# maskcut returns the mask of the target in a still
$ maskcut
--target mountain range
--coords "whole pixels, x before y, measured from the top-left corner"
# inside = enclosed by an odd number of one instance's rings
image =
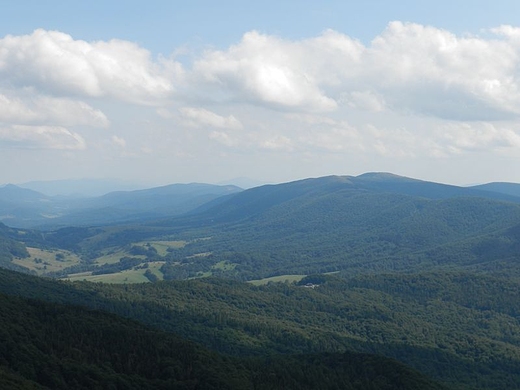
[[[118,223],[139,220],[158,218],[167,215],[171,216],[185,213],[215,198],[241,191],[238,187],[192,183],[190,184],[175,184],[141,190],[111,192],[102,196],[90,197],[66,196],[48,196],[36,191],[12,185],[6,185],[0,188],[0,220],[10,226],[24,228],[36,227],[46,229],[73,225],[80,226]]]
[[[82,226],[144,221],[179,215],[197,210],[200,206],[202,211],[212,206],[211,201],[220,197],[243,191],[240,187],[229,185],[216,185],[195,183],[187,184],[175,184],[147,189],[127,191],[116,191],[101,195],[87,197],[74,194],[74,186],[79,184],[81,189],[89,183],[71,181],[66,181],[70,195],[47,195],[29,188],[39,188],[48,194],[54,182],[40,182],[28,183],[27,188],[16,186],[11,184],[0,187],[0,221],[14,227],[27,228],[35,227],[49,229],[71,225]],[[286,197],[307,190],[306,185],[315,186],[324,190],[341,182],[344,189],[396,193],[433,199],[440,199],[464,196],[477,197],[520,203],[520,184],[512,183],[491,183],[470,187],[461,187],[411,179],[386,173],[368,173],[356,177],[346,176],[326,177],[276,185],[266,185],[252,188],[253,193],[248,192],[248,196],[269,196],[269,195]],[[99,187],[99,183],[93,182],[94,189]],[[326,182],[335,180],[336,184]]]
[[[187,368],[159,348],[152,339],[172,342],[171,333],[198,344],[193,363],[207,388],[273,388],[273,382],[284,388],[331,388],[386,389],[401,388],[448,388],[461,390],[520,389],[520,360],[518,286],[520,279],[520,197],[516,195],[520,185],[509,183],[493,183],[468,188],[422,181],[384,173],[371,173],[358,176],[328,176],[242,190],[236,187],[189,184],[126,192],[116,192],[93,198],[65,199],[72,204],[50,225],[44,214],[31,218],[57,199],[8,185],[0,190],[0,199],[5,211],[27,213],[25,223],[46,226],[45,230],[0,224],[0,267],[76,282],[70,284],[0,269],[0,312],[4,313],[6,337],[26,346],[35,365],[15,352],[14,346],[0,356],[0,378],[15,383],[70,387],[69,377],[83,383],[110,378],[109,383],[130,383],[130,366],[142,388],[160,388],[167,385],[146,376],[144,363],[132,357],[142,352],[148,362],[169,362],[163,369],[179,373]],[[86,330],[111,324],[124,335],[146,334],[144,326],[153,328],[152,338],[143,337],[138,350],[103,350],[105,363],[101,368],[91,346],[106,343],[103,332],[91,334]],[[63,332],[63,341],[75,336],[85,342],[71,351],[60,344],[35,346],[28,341],[38,339],[38,328]],[[396,383],[389,372],[402,372],[387,359],[395,359],[422,372],[402,374],[413,382]],[[143,323],[135,326],[118,318],[90,312],[84,317],[69,304],[105,311]],[[21,332],[10,300],[23,311],[31,326]],[[48,359],[55,377],[37,376]],[[50,312],[79,322],[55,322]],[[179,375],[186,389],[192,377]],[[197,362],[215,361],[203,370]],[[376,374],[372,363],[386,369]],[[361,368],[352,364],[355,359],[363,362]],[[150,356],[147,345],[158,352]],[[333,361],[349,363],[335,367]],[[441,382],[440,386],[420,374]],[[47,304],[33,303],[34,298]]]

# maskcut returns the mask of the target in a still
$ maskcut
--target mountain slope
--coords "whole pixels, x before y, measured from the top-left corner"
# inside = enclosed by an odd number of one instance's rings
[[[0,270],[0,292],[64,303],[75,303],[114,312],[178,334],[222,352],[244,355],[259,355],[278,353],[300,353],[353,350],[385,355],[399,360],[439,380],[466,389],[519,389],[520,375],[517,368],[520,361],[518,283],[486,276],[477,276],[466,273],[440,273],[412,275],[374,275],[345,280],[332,276],[321,277],[318,288],[310,289],[281,283],[259,287],[231,281],[208,279],[125,286],[84,283],[63,283]]]
[[[285,274],[341,271],[358,273],[395,270],[406,271],[433,269],[437,267],[467,266],[498,259],[490,249],[493,243],[499,243],[502,258],[513,261],[519,256],[515,249],[520,245],[520,235],[511,234],[520,223],[520,204],[482,196],[484,192],[384,175],[364,175],[360,177],[326,177],[251,189],[221,200],[219,204],[193,215],[180,218],[162,220],[149,226],[184,233],[188,231],[211,239],[195,241],[181,250],[171,252],[174,259],[191,258],[190,263],[198,263],[193,257],[199,253],[211,254],[199,263],[228,261],[235,264],[234,275],[244,278],[258,278]],[[482,246],[487,242],[487,249]]]
[[[104,388],[148,389],[332,389],[343,388],[357,390],[367,389],[440,390],[444,388],[402,364],[384,357],[357,353],[272,356],[259,358],[240,359],[221,356],[167,333],[145,327],[133,321],[76,306],[67,306],[0,294],[0,382],[4,389],[16,388],[81,389]],[[38,292],[38,281],[33,279],[32,292]],[[44,287],[38,296],[53,299],[46,292]],[[57,289],[67,290],[66,286],[55,283]],[[23,283],[23,276],[12,276]]]
[[[242,191],[237,187],[193,183],[189,184],[176,184],[143,190],[113,192],[99,197],[85,198],[58,196],[49,197],[31,190],[11,185],[0,187],[0,220],[12,226],[23,228],[30,228],[39,227],[47,230],[71,225],[76,226],[82,226],[119,223],[131,221],[139,221],[162,217],[182,214],[190,211],[216,198]]]
[[[172,240],[178,243],[161,254],[149,252],[146,261],[159,261],[167,263],[160,271],[166,279],[177,279],[212,274],[247,280],[286,274],[305,274],[341,271],[346,274],[388,271],[411,272],[442,268],[482,270],[520,275],[514,266],[520,255],[520,203],[496,199],[497,195],[480,196],[488,192],[419,181],[387,174],[368,174],[357,177],[333,176],[260,187],[219,197],[182,216],[168,217],[145,222],[92,228],[60,229],[42,235],[27,234],[26,239],[31,245],[54,246],[76,251],[90,261],[70,272],[97,271],[96,259],[112,253],[121,253],[121,259],[136,245],[144,245],[152,241],[164,246]],[[127,199],[130,205],[139,203],[140,196],[151,200],[149,191],[107,196],[104,202]],[[103,218],[111,218],[114,208],[103,209]],[[117,212],[127,213],[121,206]],[[96,218],[95,212],[86,212]],[[130,213],[126,217],[138,217]]]
[[[482,191],[492,192],[504,194],[517,197],[520,197],[520,184],[516,183],[498,182],[489,183],[470,187],[470,188]]]

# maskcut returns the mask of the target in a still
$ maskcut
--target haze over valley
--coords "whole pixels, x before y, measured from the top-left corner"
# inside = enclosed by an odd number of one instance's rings
[[[118,315],[137,321],[128,332],[142,333],[141,326],[149,326],[153,341],[179,344],[194,357],[217,353],[250,359],[241,365],[214,356],[216,375],[202,370],[194,376],[179,365],[179,374],[158,379],[151,369],[141,365],[130,375],[115,362],[98,374],[76,371],[86,361],[99,364],[86,350],[81,360],[65,361],[65,356],[52,352],[53,366],[40,365],[58,344],[36,348],[20,340],[30,351],[30,371],[19,368],[21,357],[6,351],[3,378],[10,383],[36,383],[53,388],[70,386],[70,380],[109,383],[114,380],[160,388],[176,383],[202,383],[218,381],[234,389],[276,385],[257,376],[261,370],[276,371],[283,388],[297,388],[303,383],[329,383],[326,388],[335,388],[339,383],[361,389],[394,386],[405,388],[487,389],[518,388],[518,366],[520,362],[518,293],[520,240],[520,184],[499,182],[465,188],[382,173],[368,173],[357,176],[327,176],[247,189],[205,184],[176,184],[147,189],[113,192],[98,197],[50,196],[12,185],[0,187],[0,206],[11,213],[0,226],[0,285],[5,313],[13,314],[12,299],[41,330],[50,326],[61,334],[68,328],[47,319],[49,310],[76,321],[79,333],[92,320],[98,328],[123,326],[122,319],[98,312],[78,312],[77,305]],[[110,360],[118,345],[102,339],[107,331],[101,331],[92,341]],[[3,326],[11,344],[17,340],[7,322]],[[276,354],[276,368],[258,357]],[[298,373],[307,363],[311,374],[305,379]],[[51,378],[35,376],[34,372],[54,372]],[[47,301],[35,312],[34,299]],[[62,349],[73,335],[63,333]],[[393,364],[404,364],[395,378]],[[137,343],[129,354],[145,351]]]
[[[0,14],[0,389],[301,390],[520,390],[520,2],[472,0],[423,2],[410,0],[238,1],[33,1],[21,0],[4,5]]]

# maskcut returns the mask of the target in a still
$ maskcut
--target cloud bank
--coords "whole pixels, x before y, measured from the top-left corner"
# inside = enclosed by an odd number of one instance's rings
[[[400,159],[445,158],[473,153],[498,155],[520,150],[520,27],[500,26],[478,35],[458,35],[434,27],[394,21],[367,45],[338,31],[328,30],[316,37],[294,40],[255,31],[246,32],[240,41],[223,49],[210,48],[190,54],[190,60],[181,61],[173,55],[153,57],[148,50],[135,43],[116,39],[91,42],[75,39],[64,32],[37,30],[28,35],[0,38],[0,145],[5,148],[67,150],[85,153],[98,145],[128,151],[127,155],[154,155],[155,150],[176,150],[162,160],[179,156],[201,156],[209,148],[217,155],[224,156],[234,152],[257,157],[260,153],[306,156],[368,156]]]

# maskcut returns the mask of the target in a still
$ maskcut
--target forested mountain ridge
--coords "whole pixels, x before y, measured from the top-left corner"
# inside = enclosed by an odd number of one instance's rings
[[[520,196],[469,187],[462,187],[412,179],[387,173],[367,173],[359,176],[329,176],[317,178],[311,178],[282,184],[261,186],[244,191],[230,198],[213,209],[208,210],[208,214],[214,219],[227,221],[259,214],[272,207],[300,197],[313,197],[342,191],[354,194],[375,193],[390,193],[430,199],[444,199],[460,197],[476,197],[520,203]]]
[[[471,186],[470,188],[478,190],[504,194],[517,197],[520,197],[520,184],[516,183],[504,182],[493,182],[479,185]]]
[[[17,234],[14,230],[9,228],[5,225],[0,222],[0,267],[3,268],[13,269],[21,271],[25,269],[12,263],[12,261],[15,257],[20,258],[24,258],[30,256],[25,246],[22,242],[10,238],[10,236]]]
[[[238,358],[223,356],[183,340],[172,334],[161,331],[109,314],[80,307],[46,302],[0,293],[0,386],[4,389],[82,389],[105,388],[144,389],[319,389],[383,390],[388,389],[415,390],[438,390],[447,389],[406,366],[386,357],[351,352],[319,354],[291,355],[248,358]],[[2,270],[2,289],[17,288],[13,283],[31,279]],[[62,284],[42,281],[40,298],[54,300],[43,285],[53,284],[56,291],[67,289]],[[31,294],[38,291],[39,280],[32,279]],[[65,293],[64,298],[73,298]],[[9,283],[5,277],[13,279]]]
[[[353,272],[432,269],[444,265],[468,266],[498,260],[493,251],[485,249],[499,244],[501,260],[509,261],[515,257],[520,237],[512,233],[520,223],[520,203],[482,196],[483,192],[459,187],[449,186],[386,175],[374,174],[357,177],[328,177],[250,189],[223,200],[219,205],[191,216],[164,220],[150,225],[184,233],[191,230],[212,237],[173,254],[211,253],[215,262],[227,260],[237,264],[235,271],[251,277],[262,277],[282,274],[344,271]]]
[[[0,270],[0,293],[66,304],[72,303],[113,312],[180,335],[218,351],[243,356],[279,353],[310,353],[354,351],[384,355],[401,361],[457,389],[520,389],[520,374],[517,369],[520,362],[520,332],[518,295],[520,291],[517,283],[491,277],[460,273],[445,273],[410,275],[369,275],[345,280],[330,275],[305,278],[299,285],[275,284],[257,287],[229,280],[209,279],[134,285],[107,285],[87,283],[66,283]],[[313,289],[303,287],[309,280],[320,284]]]
[[[333,176],[259,187],[219,197],[184,215],[134,223],[99,226],[66,227],[48,231],[13,229],[0,224],[0,239],[16,248],[5,251],[6,266],[22,266],[39,274],[76,280],[86,279],[120,283],[158,281],[134,285],[100,285],[88,283],[63,283],[0,270],[0,293],[64,304],[78,304],[125,316],[168,332],[173,332],[222,353],[244,356],[274,354],[341,353],[348,351],[377,354],[396,359],[456,389],[520,389],[520,330],[518,302],[520,273],[520,204],[513,195],[419,181],[389,174],[373,173],[356,177]],[[285,283],[254,286],[239,281],[267,282],[266,277],[276,277],[280,280],[301,280],[298,284]],[[26,259],[26,244],[32,257]]]
[[[129,269],[143,263],[164,262],[155,274],[160,279],[180,279],[211,274],[246,280],[289,274],[303,274],[332,272],[359,273],[389,271],[410,272],[452,267],[520,275],[515,265],[520,245],[520,203],[510,201],[513,196],[465,188],[421,181],[388,174],[374,174],[355,176],[332,176],[275,185],[268,185],[222,196],[182,216],[168,217],[137,223],[90,227],[70,227],[44,232],[26,231],[23,238],[28,246],[64,249],[74,252],[84,260],[67,269],[63,263],[52,275],[61,277],[82,272],[111,273]],[[141,194],[148,200],[147,190],[131,194],[131,203],[136,200],[135,196]],[[131,259],[124,264],[117,265],[121,258]],[[111,218],[106,209],[104,218]],[[29,262],[29,268],[38,266]]]
[[[112,192],[102,196],[92,197],[62,196],[47,196],[35,191],[12,185],[0,186],[0,220],[11,226],[22,228],[42,228],[49,229],[73,225],[80,226],[121,223],[131,221],[142,221],[167,216],[179,215],[190,211],[216,198],[241,191],[238,187],[228,185],[224,186],[195,183],[188,184],[175,184],[142,190]]]

